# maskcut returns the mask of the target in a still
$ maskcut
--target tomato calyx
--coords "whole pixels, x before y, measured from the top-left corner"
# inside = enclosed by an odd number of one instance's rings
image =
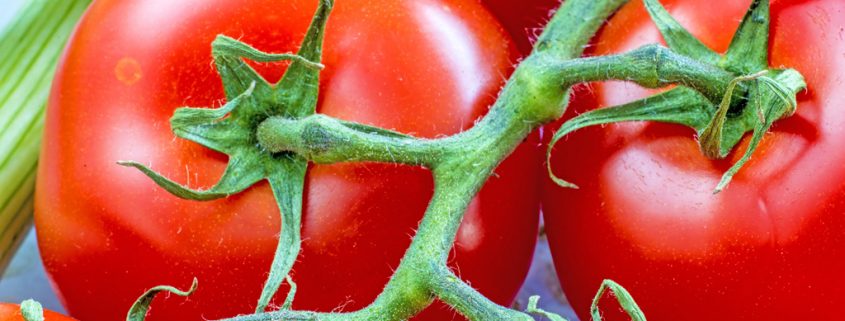
[[[726,157],[748,131],[753,133],[748,147],[740,159],[724,173],[721,180],[715,188],[714,193],[722,191],[753,154],[762,138],[775,121],[791,116],[797,108],[796,95],[807,87],[803,78],[795,69],[770,68],[768,64],[769,0],[757,0],[753,1],[734,36],[726,55],[721,55],[708,48],[678,23],[657,0],[645,0],[645,5],[671,51],[695,62],[719,69],[723,73],[731,75],[728,81],[723,77],[709,78],[702,75],[691,75],[699,81],[708,85],[697,85],[693,82],[677,82],[680,86],[647,98],[618,106],[599,109],[579,115],[564,123],[552,138],[547,155],[548,158],[554,144],[567,134],[583,127],[629,121],[655,121],[685,125],[695,130],[703,154],[712,159],[720,159]],[[558,185],[566,187],[577,187],[553,175],[549,165],[550,176]],[[721,88],[721,93],[714,92],[712,88]]]
[[[206,190],[195,190],[181,185],[157,173],[145,165],[130,161],[120,161],[120,165],[135,167],[173,195],[190,200],[205,201],[217,199],[241,192],[263,179],[268,179],[281,214],[282,230],[270,272],[257,304],[256,312],[264,312],[294,263],[300,249],[300,226],[302,211],[302,199],[307,161],[292,153],[275,154],[266,152],[256,141],[255,132],[260,122],[271,116],[302,117],[315,113],[318,93],[323,38],[326,22],[333,5],[333,0],[321,0],[298,54],[268,54],[221,34],[212,44],[212,56],[221,78],[228,103],[219,108],[178,108],[171,119],[172,131],[179,137],[190,140],[229,156],[229,164],[217,184]],[[259,62],[272,62],[285,60],[291,62],[281,80],[275,84],[270,84],[243,59]],[[296,289],[292,286],[283,308],[289,306]]]

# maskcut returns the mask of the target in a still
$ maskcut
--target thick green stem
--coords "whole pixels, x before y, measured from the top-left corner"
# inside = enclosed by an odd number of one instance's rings
[[[602,56],[570,60],[558,64],[556,68],[566,87],[585,82],[611,80],[621,80],[630,81],[647,88],[659,88],[674,84],[681,85],[697,90],[714,103],[721,101],[729,85],[736,76],[716,66],[705,63],[680,55],[665,47],[658,45],[647,45],[638,49],[623,54]]]
[[[468,159],[478,147],[492,141],[497,143],[482,148],[488,151],[497,152],[498,156],[479,156],[472,159],[498,159],[508,154],[515,145],[504,144],[494,139],[508,131],[513,131],[514,137],[522,137],[542,123],[535,119],[526,102],[535,98],[520,91],[518,86],[506,91],[503,96],[507,103],[497,104],[481,122],[468,131],[458,135],[439,139],[420,139],[366,127],[361,128],[351,127],[348,123],[323,115],[314,115],[299,119],[272,117],[265,120],[259,128],[257,137],[261,145],[270,152],[290,151],[299,154],[316,163],[328,163],[370,161],[419,165],[434,168],[453,159]],[[682,85],[696,90],[712,101],[720,102],[735,78],[732,74],[712,65],[678,55],[667,48],[656,45],[648,45],[631,52],[615,55],[554,61],[550,58],[528,60],[521,65],[528,70],[543,70],[544,77],[551,77],[556,85],[558,94],[562,95],[563,89],[582,82],[609,80],[621,80],[630,81],[649,88],[658,88],[673,84]],[[504,131],[505,126],[513,127]],[[735,96],[738,91],[731,90]]]
[[[341,121],[319,114],[296,119],[281,117],[270,117],[258,127],[257,137],[262,146],[270,152],[293,152],[303,156],[314,163],[332,163],[353,161],[371,161],[431,166],[445,154],[445,149],[431,140],[420,140],[399,134],[372,130],[365,127],[354,128]]]

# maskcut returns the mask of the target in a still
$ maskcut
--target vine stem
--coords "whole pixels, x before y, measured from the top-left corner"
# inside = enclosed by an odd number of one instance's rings
[[[446,267],[447,256],[454,243],[455,237],[466,207],[498,164],[534,129],[551,119],[533,119],[536,109],[531,110],[534,97],[524,93],[533,91],[514,84],[513,79],[490,112],[472,129],[453,136],[437,139],[421,139],[364,127],[356,127],[324,115],[314,115],[297,119],[270,117],[259,126],[257,137],[261,145],[270,152],[293,152],[317,163],[330,163],[360,161],[390,162],[426,166],[433,170],[435,181],[435,193],[411,245],[384,291],[371,305],[359,311],[347,313],[326,313],[283,311],[226,319],[233,321],[290,319],[295,320],[401,320],[412,316],[430,304],[435,296],[452,306],[471,320],[533,320],[526,314],[497,305],[467,285]],[[524,70],[543,70],[543,75],[558,86],[559,100],[565,97],[563,88],[582,82],[613,79],[630,81],[651,88],[680,84],[700,91],[702,95],[714,100],[720,99],[735,77],[717,67],[679,55],[664,47],[650,45],[624,54],[562,61],[539,52],[521,65],[514,77],[518,80]],[[564,108],[562,104],[545,108]]]
[[[469,157],[468,153],[481,148],[491,148],[509,151],[516,146],[495,140],[499,131],[512,131],[523,138],[538,125],[548,121],[521,126],[514,124],[509,126],[526,128],[502,129],[511,116],[507,108],[494,108],[490,115],[469,131],[455,136],[436,139],[420,139],[397,134],[377,132],[353,128],[339,120],[323,115],[317,114],[298,119],[293,119],[277,116],[266,119],[258,128],[258,138],[263,147],[271,152],[292,152],[302,155],[312,162],[324,164],[362,161],[400,163],[410,165],[421,165],[431,168],[435,168],[452,159],[476,160],[489,156]],[[658,88],[676,84],[695,89],[713,102],[722,100],[725,92],[737,84],[733,75],[715,66],[679,55],[667,48],[656,45],[649,45],[623,54],[567,60],[553,63],[550,59],[535,59],[528,62],[542,64],[533,69],[544,69],[563,89],[582,82],[606,80],[626,80],[648,88]],[[520,114],[520,104],[515,104],[516,114]],[[478,146],[495,142],[492,146]]]
[[[363,309],[351,312],[325,313],[306,311],[277,311],[225,319],[231,321],[300,320],[403,320],[412,317],[438,298],[455,308],[470,320],[532,320],[529,315],[496,304],[459,279],[445,264],[467,206],[497,165],[517,147],[532,130],[561,116],[566,107],[569,86],[580,82],[613,79],[632,81],[647,87],[660,87],[670,84],[680,84],[696,89],[711,100],[720,100],[733,76],[717,67],[675,54],[670,50],[657,46],[649,46],[624,54],[604,57],[576,59],[603,21],[626,1],[571,0],[565,3],[552,20],[539,41],[535,51],[516,70],[489,113],[470,130],[446,138],[425,140],[361,126],[357,127],[323,115],[314,115],[297,119],[270,117],[259,126],[257,136],[262,147],[271,152],[293,152],[319,164],[352,161],[374,161],[424,165],[432,170],[435,183],[434,195],[412,242],[390,280],[375,301]]]
[[[546,68],[551,55],[557,62],[580,57],[585,45],[607,18],[626,0],[571,0],[563,5],[539,39],[542,46],[517,68],[489,113],[470,130],[445,139],[427,142],[376,129],[357,127],[323,116],[304,117],[294,121],[273,117],[261,124],[256,134],[262,147],[272,151],[293,151],[309,160],[326,163],[353,160],[374,160],[426,165],[433,171],[435,191],[411,244],[381,294],[366,308],[352,312],[330,313],[282,310],[226,319],[230,321],[289,320],[319,320],[324,321],[347,320],[405,320],[420,312],[438,296],[471,320],[532,320],[527,314],[497,305],[473,289],[450,271],[446,262],[465,211],[469,203],[498,164],[517,147],[533,129],[560,116],[565,108],[568,94],[560,88],[559,70]]]
[[[446,264],[467,206],[496,168],[533,130],[562,116],[567,107],[570,87],[584,81],[625,80],[650,88],[681,85],[673,90],[614,108],[604,108],[579,115],[561,126],[551,139],[551,146],[569,132],[586,126],[628,120],[652,120],[682,124],[697,130],[700,138],[717,137],[710,149],[731,148],[751,126],[755,134],[744,157],[725,174],[717,190],[722,189],[747,159],[772,122],[795,111],[794,93],[805,87],[801,75],[792,69],[769,69],[762,58],[757,63],[743,64],[745,54],[764,57],[767,50],[768,20],[758,23],[759,17],[768,16],[767,6],[752,5],[725,59],[721,60],[680,28],[655,0],[645,2],[664,36],[673,50],[652,44],[620,55],[580,58],[584,48],[607,18],[627,0],[568,0],[559,9],[537,41],[534,51],[518,66],[488,113],[473,128],[452,136],[435,139],[421,139],[387,130],[315,114],[323,31],[333,0],[322,0],[299,54],[267,54],[231,38],[219,37],[212,46],[229,102],[220,109],[180,108],[170,122],[176,134],[230,155],[230,164],[224,176],[210,191],[194,191],[178,185],[136,163],[123,164],[137,167],[174,194],[191,199],[219,198],[242,190],[264,177],[269,180],[285,223],[273,266],[254,314],[225,319],[231,321],[309,320],[336,321],[408,320],[439,298],[472,321],[533,320],[529,315],[494,303],[462,280]],[[299,223],[306,162],[327,163],[370,161],[424,166],[433,172],[435,191],[413,240],[382,292],[371,304],[361,310],[337,313],[288,310],[292,291],[281,311],[264,312],[293,263],[299,250]],[[279,84],[269,84],[245,63],[244,58],[262,61],[288,60],[293,61]],[[736,101],[751,101],[758,107],[751,123],[739,116],[726,120],[728,109],[749,110]],[[527,311],[559,320],[563,318],[537,308],[533,298]],[[751,88],[741,82],[752,78],[762,80],[771,90],[763,92],[758,81]],[[773,73],[772,78],[762,77],[762,73],[737,77],[736,72],[749,73],[758,69]],[[552,179],[560,185],[574,186],[554,176],[549,167]],[[706,126],[708,121],[716,124],[713,136]],[[622,288],[611,281],[602,288]],[[223,141],[218,130],[226,133]]]

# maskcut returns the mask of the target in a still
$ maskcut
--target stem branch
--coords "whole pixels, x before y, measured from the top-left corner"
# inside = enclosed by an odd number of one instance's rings
[[[294,152],[316,163],[328,163],[369,161],[418,165],[434,168],[453,159],[473,160],[505,157],[516,145],[505,144],[493,138],[505,134],[523,137],[546,121],[538,121],[530,118],[533,112],[526,109],[533,96],[511,92],[521,89],[516,87],[503,93],[505,103],[497,103],[487,116],[469,131],[453,136],[437,139],[421,139],[362,125],[352,124],[319,114],[297,119],[270,117],[259,126],[257,135],[261,145],[270,152]],[[623,54],[555,61],[550,57],[529,60],[520,65],[529,70],[542,70],[544,76],[552,78],[558,95],[563,95],[563,89],[579,83],[606,80],[619,80],[630,81],[649,88],[658,88],[673,84],[681,85],[697,90],[710,100],[716,102],[721,101],[736,77],[715,66],[679,55],[667,48],[656,45],[648,45]],[[499,156],[468,157],[474,150],[481,149],[481,144]],[[733,95],[740,95],[741,90],[732,90]],[[547,54],[536,53],[541,57]]]
[[[535,319],[524,313],[506,308],[491,301],[485,297],[465,282],[464,282],[445,266],[441,266],[437,270],[438,273],[432,282],[432,289],[442,301],[453,307],[468,319],[472,321],[532,321]]]

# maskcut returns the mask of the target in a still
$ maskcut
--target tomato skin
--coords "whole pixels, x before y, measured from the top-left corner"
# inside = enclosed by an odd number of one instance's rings
[[[23,317],[20,310],[20,305],[16,304],[8,303],[0,303],[0,321],[24,321]],[[76,321],[75,319],[65,316],[55,312],[44,309],[44,321]]]
[[[546,182],[543,207],[552,252],[564,291],[581,318],[587,320],[590,302],[603,279],[610,278],[628,288],[650,320],[841,320],[845,283],[839,275],[845,266],[845,155],[842,148],[845,138],[842,80],[845,74],[843,31],[845,3],[837,0],[817,1],[773,1],[770,65],[795,68],[805,76],[810,90],[799,95],[798,113],[791,118],[777,122],[753,157],[723,193],[711,195],[723,172],[743,154],[748,138],[724,161],[710,161],[701,154],[690,129],[664,124],[625,123],[585,129],[568,136],[554,148],[553,169],[559,176],[580,186],[579,190],[563,189]],[[703,1],[661,1],[679,21],[708,46],[723,53],[750,1],[717,0]],[[595,40],[595,55],[623,52],[661,39],[639,0],[618,12]],[[649,92],[629,83],[595,84],[577,96],[569,116],[600,106],[610,106],[646,96]],[[614,311],[606,311],[609,320],[628,320]]]
[[[561,4],[561,0],[481,0],[499,20],[505,29],[510,33],[522,54],[526,55],[530,53],[533,47],[533,42],[550,18],[552,11],[558,8]]]
[[[279,232],[278,210],[266,183],[226,199],[202,203],[177,199],[135,170],[114,165],[117,160],[134,160],[147,164],[168,177],[194,188],[210,187],[223,171],[228,158],[194,143],[174,138],[167,122],[176,107],[220,105],[224,94],[210,57],[210,43],[218,33],[229,35],[270,53],[296,50],[318,2],[311,0],[208,1],[97,0],[88,11],[62,59],[50,101],[37,190],[36,221],[40,250],[49,274],[70,314],[85,321],[122,319],[132,302],[149,287],[166,284],[186,289],[195,276],[200,288],[189,298],[160,296],[153,304],[148,320],[197,320],[227,317],[252,312],[269,268]],[[477,4],[460,0],[338,0],[327,29],[319,113],[429,137],[453,133],[468,128],[488,109],[517,55],[493,18]],[[341,164],[311,167],[307,179],[302,234],[304,247],[291,275],[299,286],[293,308],[329,311],[358,309],[371,302],[384,286],[408,245],[432,193],[431,174],[424,169],[380,164]],[[539,167],[541,155],[536,138],[501,165],[497,173],[474,200],[459,231],[451,266],[495,302],[507,304],[513,299],[526,274],[536,238],[539,200]],[[455,312],[436,305],[416,320],[450,320]],[[260,64],[255,67],[272,82],[281,78],[283,64]],[[283,288],[276,304],[288,292]]]

